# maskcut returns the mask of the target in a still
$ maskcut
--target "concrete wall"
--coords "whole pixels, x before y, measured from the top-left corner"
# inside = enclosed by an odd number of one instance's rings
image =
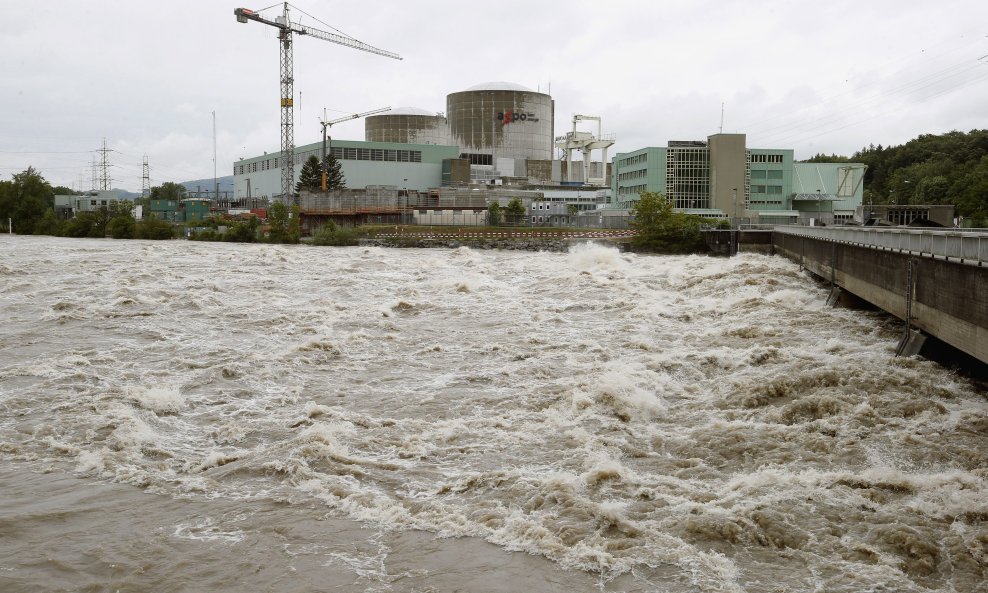
[[[746,179],[745,134],[716,134],[708,137],[708,144],[710,152],[710,208],[720,209],[733,219],[744,215]]]
[[[912,294],[911,321],[913,326],[988,364],[988,268],[980,266],[852,245],[776,232],[772,235],[775,252],[799,263],[815,274],[892,314],[903,319],[907,316],[907,295]]]

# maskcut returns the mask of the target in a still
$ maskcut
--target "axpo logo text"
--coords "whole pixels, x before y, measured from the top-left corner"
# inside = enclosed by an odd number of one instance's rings
[[[502,126],[509,124],[509,123],[522,121],[535,122],[539,121],[534,113],[516,112],[512,110],[504,112],[498,112],[495,117],[495,120],[501,121]]]

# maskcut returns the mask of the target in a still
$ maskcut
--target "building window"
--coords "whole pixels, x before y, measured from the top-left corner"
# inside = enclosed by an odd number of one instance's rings
[[[780,186],[770,185],[766,187],[768,195],[769,194],[782,194],[782,187]]]
[[[781,180],[783,177],[783,172],[780,170],[768,170],[767,173],[767,178],[771,180]]]
[[[462,153],[459,158],[468,159],[471,165],[493,165],[493,155],[488,154],[466,153]]]
[[[765,179],[766,177],[766,171],[764,170],[752,170],[751,173],[751,178],[754,179]]]
[[[854,195],[854,180],[853,169],[849,167],[842,167],[837,170],[838,176],[838,180],[837,195],[843,197],[849,197]]]

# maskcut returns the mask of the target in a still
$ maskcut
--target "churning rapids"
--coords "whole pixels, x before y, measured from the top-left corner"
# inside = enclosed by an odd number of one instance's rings
[[[589,244],[565,254],[455,250],[408,250],[0,237],[0,248],[0,587],[4,591],[190,591],[643,592],[968,592],[988,590],[988,403],[981,387],[927,360],[893,358],[899,325],[876,313],[826,308],[827,291],[783,258],[747,254],[732,258],[636,256]]]

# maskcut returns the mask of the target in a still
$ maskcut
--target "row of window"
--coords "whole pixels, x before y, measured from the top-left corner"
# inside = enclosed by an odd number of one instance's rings
[[[375,161],[394,162],[413,162],[417,163],[421,162],[422,155],[421,151],[411,150],[377,149],[361,148],[339,147],[332,147],[331,152],[336,159],[351,160]]]
[[[493,154],[471,153],[462,153],[460,156],[461,159],[468,159],[471,165],[493,165]]]
[[[618,187],[618,195],[637,195],[641,193],[646,191],[647,186],[643,184],[643,185],[630,186],[624,187]]]
[[[331,152],[335,158],[345,160],[377,161],[388,162],[407,162],[418,163],[422,162],[422,151],[413,150],[375,149],[364,148],[332,147]],[[235,169],[236,174],[256,173],[260,167],[261,171],[280,168],[280,157],[274,157],[244,165],[238,165]],[[300,165],[311,156],[320,156],[320,150],[294,154],[295,165]]]
[[[619,166],[624,167],[643,163],[647,163],[647,153],[642,153],[642,154],[631,157],[626,158],[619,161]]]
[[[751,185],[750,189],[751,193],[756,194],[783,194],[782,186],[770,185]]]
[[[757,163],[783,163],[783,154],[752,154],[750,157],[750,162]]]
[[[624,173],[619,174],[619,181],[624,181],[634,179],[638,179],[646,177],[647,173],[647,169],[639,169],[641,170],[632,171]]]
[[[783,170],[765,170],[757,169],[751,171],[751,179],[762,179],[779,180],[783,179]]]

